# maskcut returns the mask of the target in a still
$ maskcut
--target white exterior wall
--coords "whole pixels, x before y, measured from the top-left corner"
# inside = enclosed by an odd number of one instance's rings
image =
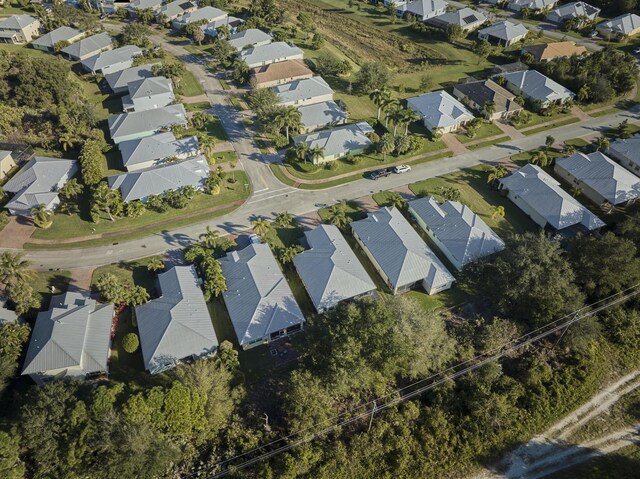
[[[303,53],[299,53],[301,54],[296,54],[279,58],[269,60],[261,62],[252,63],[248,63],[249,68],[254,68],[285,61],[290,60],[303,59]]]
[[[554,167],[554,172],[561,178],[566,182],[581,189],[583,194],[592,201],[598,205],[600,205],[608,201],[608,200],[592,188],[583,182],[578,180],[571,174],[563,168],[556,164]]]
[[[507,197],[538,225],[544,229],[547,224],[547,220],[532,209],[529,205],[513,192],[509,191]]]
[[[300,100],[294,101],[282,102],[278,105],[285,106],[302,106],[331,101],[333,100],[333,92],[325,95],[313,97],[305,98]]]
[[[621,155],[616,152],[612,150],[608,150],[607,155],[611,158],[619,162],[622,166],[626,168],[630,171],[640,177],[640,164],[635,163],[627,158],[623,155]]]

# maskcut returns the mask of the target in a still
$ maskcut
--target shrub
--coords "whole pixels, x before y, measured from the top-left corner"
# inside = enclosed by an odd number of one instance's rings
[[[279,150],[288,146],[290,144],[289,143],[284,135],[277,135],[273,140],[273,144],[276,149]]]
[[[336,161],[330,161],[326,163],[325,164],[325,168],[329,170],[333,171],[337,170],[339,165],[338,164]]]
[[[122,346],[125,351],[130,354],[136,352],[139,346],[139,339],[137,334],[133,333],[127,333],[122,340]]]

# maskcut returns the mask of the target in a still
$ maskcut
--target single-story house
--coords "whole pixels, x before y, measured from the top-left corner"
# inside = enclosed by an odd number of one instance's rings
[[[627,139],[618,139],[610,143],[609,147],[607,151],[610,157],[620,162],[620,164],[637,175],[640,175],[640,134]]]
[[[82,61],[81,64],[85,70],[90,72],[94,75],[98,73],[107,74],[127,69],[133,66],[133,62],[135,57],[143,54],[142,49],[135,45],[127,45],[122,47],[102,52],[97,54]]]
[[[197,137],[193,136],[181,139],[177,139],[171,131],[165,132],[139,139],[121,142],[118,146],[121,154],[123,167],[128,171],[135,171],[153,167],[163,163],[169,158],[186,159],[201,154]]]
[[[187,266],[175,266],[157,276],[160,297],[135,307],[135,311],[144,366],[151,374],[156,374],[172,368],[183,362],[213,355],[217,351],[218,342],[204,296],[200,286],[201,282],[193,265]]]
[[[507,8],[513,11],[520,11],[524,8],[529,8],[533,12],[539,12],[549,10],[555,7],[559,2],[559,0],[512,0],[508,3]]]
[[[231,34],[236,33],[238,28],[245,21],[241,19],[230,15],[225,18],[211,22],[205,25],[200,26],[200,28],[206,36],[214,38],[217,36],[217,29],[223,26],[227,26]]]
[[[227,285],[227,291],[223,293],[223,298],[239,343],[245,350],[266,343],[302,330],[305,318],[268,244],[252,244],[241,250],[228,253],[220,262]]]
[[[405,218],[400,211],[395,208],[384,207],[374,212],[368,214],[367,218],[351,223],[352,231],[356,240],[381,276],[394,294],[405,292],[417,285],[422,285],[426,292],[431,295],[450,288],[455,279],[440,260],[422,239]]]
[[[519,61],[510,63],[499,65],[494,66],[491,70],[491,75],[501,75],[512,72],[528,70],[529,66],[524,63]]]
[[[535,61],[549,61],[557,58],[570,57],[574,55],[580,56],[586,54],[587,50],[584,46],[576,45],[576,43],[572,41],[564,41],[560,42],[554,42],[550,43],[525,46],[522,50],[523,55],[527,53],[532,55]]]
[[[68,46],[61,50],[61,54],[66,58],[71,60],[80,61],[90,58],[102,52],[114,48],[115,42],[114,38],[106,32],[102,32],[82,39]]]
[[[505,243],[482,219],[467,206],[455,201],[446,201],[441,204],[433,197],[424,197],[408,202],[408,211],[418,224],[434,242],[455,268],[459,271],[467,264],[479,258],[493,254],[504,249]]]
[[[59,189],[72,177],[78,172],[78,164],[76,160],[36,156],[27,162],[14,177],[9,180],[3,187],[4,191],[13,195],[10,201],[4,206],[12,215],[23,216],[31,216],[31,210],[41,204],[45,205],[47,209],[53,210],[59,205],[60,201],[58,194]]]
[[[123,96],[121,100],[125,112],[150,110],[173,104],[176,100],[171,80],[164,77],[152,77],[130,82],[128,85],[129,94]]]
[[[321,313],[336,306],[339,302],[364,296],[376,290],[376,286],[337,227],[333,225],[322,225],[304,233],[310,249],[296,255],[293,260],[296,270],[302,281],[317,312]]]
[[[17,166],[17,165],[13,156],[13,152],[6,150],[0,150],[0,180],[4,179],[7,174],[14,168]]]
[[[579,20],[575,27],[580,28],[590,21],[596,21],[601,10],[598,8],[579,0],[578,2],[573,2],[562,5],[549,12],[545,19],[553,23],[560,24],[573,19]]]
[[[108,184],[111,189],[119,189],[124,202],[139,200],[145,202],[149,196],[162,195],[171,190],[179,190],[187,186],[191,186],[197,189],[203,189],[205,181],[209,174],[208,162],[204,156],[200,155],[186,160],[166,163],[158,166],[107,177]]]
[[[33,16],[25,14],[18,14],[5,19],[0,22],[0,43],[18,44],[27,43],[39,35],[41,24],[39,19]]]
[[[95,7],[100,13],[108,14],[112,14],[116,13],[119,9],[124,8],[128,5],[128,2],[123,2],[115,0],[90,0],[91,5]]]
[[[255,88],[266,88],[297,80],[306,79],[313,77],[313,72],[304,64],[303,60],[289,60],[281,62],[273,63],[263,66],[251,69],[250,84]]]
[[[132,16],[136,16],[140,11],[149,9],[155,13],[159,12],[160,9],[163,4],[163,0],[133,0],[125,7],[130,13]]]
[[[186,13],[172,20],[172,27],[176,29],[181,29],[193,23],[204,21],[208,23],[224,20],[228,17],[228,13],[220,9],[210,6],[206,6],[192,12]]]
[[[69,292],[52,297],[49,310],[40,312],[37,317],[26,354],[22,375],[29,375],[38,385],[57,379],[82,379],[108,373],[111,347],[111,333],[114,314],[114,306],[110,304],[99,304],[86,293],[78,292]]]
[[[266,45],[272,42],[272,36],[269,34],[258,29],[252,28],[246,30],[240,31],[233,34],[227,40],[230,45],[238,52],[250,47],[254,47]]]
[[[273,63],[282,62],[288,60],[302,60],[304,55],[302,49],[285,42],[273,42],[271,43],[251,48],[239,52],[239,57],[251,68],[261,67]]]
[[[520,41],[524,40],[529,32],[527,28],[521,23],[512,22],[508,20],[503,20],[478,31],[478,38],[482,40],[486,40],[495,45],[504,46],[509,46]]]
[[[477,29],[487,21],[486,16],[480,12],[467,7],[461,9],[444,13],[444,14],[434,17],[429,18],[426,23],[440,29],[447,30],[450,26],[455,25],[459,26],[463,32],[469,32]]]
[[[298,108],[301,114],[301,120],[303,127],[302,132],[306,133],[324,128],[345,124],[348,118],[347,113],[340,108],[334,101],[327,101],[304,106]]]
[[[294,137],[293,140],[295,144],[306,143],[312,149],[316,147],[320,147],[324,149],[324,156],[319,159],[313,159],[314,163],[319,164],[329,162],[348,155],[357,155],[361,154],[373,144],[367,136],[375,130],[366,122],[363,122],[355,124],[350,124]]]
[[[555,162],[554,171],[564,180],[580,189],[585,196],[598,205],[608,203],[612,205],[621,205],[631,201],[635,201],[640,195],[640,178],[616,163],[601,152],[594,152],[589,154],[579,153],[563,158],[557,158]]]
[[[152,64],[147,64],[126,69],[105,75],[105,79],[112,91],[117,94],[128,92],[128,85],[133,82],[147,78],[153,77],[154,75],[152,70],[154,66],[160,66],[162,63],[154,63]]]
[[[574,98],[574,93],[536,70],[526,70],[528,71],[515,72],[502,75],[506,80],[506,88],[514,93],[539,105],[544,108],[553,102],[559,103],[563,103]]]
[[[60,42],[67,42],[70,44],[80,39],[84,36],[84,33],[79,30],[67,26],[63,26],[43,35],[35,40],[31,42],[32,47],[38,50],[49,52],[55,52],[55,46]]]
[[[407,99],[407,106],[420,114],[426,128],[432,133],[435,129],[439,129],[444,133],[455,131],[461,126],[474,118],[473,114],[459,101],[444,90],[440,90]]]
[[[297,80],[272,87],[279,99],[279,105],[284,106],[301,106],[333,100],[333,91],[326,81],[321,76],[316,76],[308,79]]]
[[[535,164],[527,164],[509,176],[500,180],[500,189],[507,191],[508,198],[513,202],[538,225],[542,228],[549,227],[559,231],[572,227],[583,228],[589,231],[597,230],[606,224],[560,187],[560,183]]]
[[[396,6],[398,16],[406,16],[409,14],[413,15],[418,21],[424,21],[433,17],[445,14],[449,5],[449,3],[443,0],[412,0],[408,2],[402,2]]]
[[[490,79],[487,80],[477,81],[455,85],[453,91],[453,95],[464,104],[467,105],[488,120],[495,120],[508,118],[516,112],[522,110],[522,106],[515,102],[516,96]],[[484,106],[492,102],[494,110],[493,114],[488,114],[483,111]]]
[[[188,0],[176,0],[169,3],[163,4],[160,8],[158,12],[158,18],[163,15],[167,22],[171,22],[180,16],[186,14],[196,11],[198,8],[196,4]]]
[[[187,116],[183,104],[174,104],[160,108],[135,112],[113,115],[108,118],[108,125],[112,141],[116,144],[118,144],[124,141],[137,139],[153,135],[164,129],[167,129],[176,124],[187,127]]]
[[[627,13],[603,22],[597,25],[596,29],[604,38],[622,38],[634,36],[640,32],[640,16],[632,13]]]

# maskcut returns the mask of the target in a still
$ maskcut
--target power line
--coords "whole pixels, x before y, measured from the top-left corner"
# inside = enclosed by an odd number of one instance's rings
[[[624,302],[640,293],[640,283],[613,295],[581,308],[558,319],[508,342],[442,371],[398,389],[392,392],[313,425],[252,449],[215,464],[220,467],[228,466],[222,471],[207,478],[214,479],[224,477],[234,470],[246,468],[306,443],[310,442],[335,430],[368,417],[372,418],[374,414],[413,398],[425,392],[478,369],[508,354],[540,340],[560,330],[566,330],[575,323]],[[316,431],[235,465],[231,463],[255,452],[286,441],[311,430]],[[319,426],[366,408],[365,411],[318,430]],[[432,381],[416,389],[406,391],[429,381]]]

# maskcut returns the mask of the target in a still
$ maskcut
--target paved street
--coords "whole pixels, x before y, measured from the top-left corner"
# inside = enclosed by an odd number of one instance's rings
[[[93,267],[120,261],[131,260],[187,246],[208,226],[236,234],[250,230],[250,221],[259,216],[272,217],[285,210],[295,215],[307,215],[318,209],[318,205],[334,203],[343,199],[359,198],[380,191],[399,187],[423,179],[438,176],[482,163],[492,163],[516,153],[540,147],[548,134],[552,134],[558,144],[568,139],[584,136],[618,124],[625,119],[636,121],[640,119],[640,108],[592,119],[551,130],[546,130],[541,133],[448,158],[433,161],[414,166],[410,172],[391,176],[374,181],[363,179],[328,189],[313,191],[296,189],[284,185],[275,178],[259,151],[252,142],[251,133],[241,122],[241,114],[230,105],[219,83],[200,62],[199,58],[189,53],[180,46],[167,43],[162,37],[155,36],[151,39],[185,62],[190,71],[201,81],[212,104],[212,113],[219,117],[253,184],[252,196],[239,209],[227,215],[170,231],[165,231],[137,240],[104,246],[80,249],[36,250],[27,251],[27,257],[34,262],[34,267],[41,269],[57,268],[66,269],[81,267]]]

